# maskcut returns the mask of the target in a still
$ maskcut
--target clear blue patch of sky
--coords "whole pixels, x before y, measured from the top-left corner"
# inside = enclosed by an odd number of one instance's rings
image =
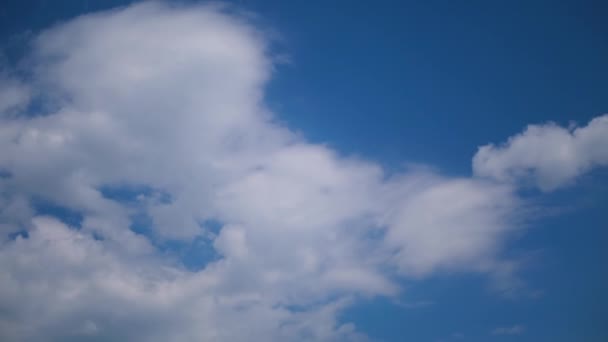
[[[154,232],[153,227],[153,220],[145,211],[141,210],[131,216],[131,224],[130,229],[134,232],[146,236],[157,249],[162,254],[173,259],[185,268],[192,271],[197,271],[202,269],[209,264],[222,258],[217,252],[213,246],[213,236],[217,235],[224,223],[212,219],[201,222],[201,234],[193,239],[187,241],[178,239],[169,239],[157,236]]]
[[[144,184],[113,184],[111,185],[104,185],[98,189],[105,198],[129,205],[136,205],[146,200],[151,200],[157,204],[168,204],[173,201],[171,194],[161,189],[156,189]]]
[[[39,198],[34,198],[30,200],[30,204],[34,211],[35,215],[42,216],[49,216],[57,218],[72,228],[80,229],[83,217],[81,212],[72,209],[55,203],[51,201],[45,199]]]

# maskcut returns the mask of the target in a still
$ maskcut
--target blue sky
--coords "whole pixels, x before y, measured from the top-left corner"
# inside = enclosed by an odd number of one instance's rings
[[[8,276],[0,284],[0,336],[7,340],[39,341],[42,335],[53,340],[231,341],[258,340],[280,341],[605,341],[608,337],[608,274],[606,270],[608,229],[608,114],[608,7],[600,1],[431,2],[334,2],[232,1],[228,6],[186,1],[177,4],[110,1],[33,1],[8,1],[0,7],[0,164],[0,231],[3,235],[0,251]],[[32,285],[45,283],[48,294]]]

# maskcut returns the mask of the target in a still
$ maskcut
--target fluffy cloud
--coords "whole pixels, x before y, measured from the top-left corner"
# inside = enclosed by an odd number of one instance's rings
[[[577,177],[595,167],[608,165],[608,114],[595,118],[583,127],[564,128],[552,123],[541,125],[529,125],[524,132],[508,139],[506,143],[500,146],[490,145],[482,146],[474,157],[473,162],[473,168],[476,175],[493,178],[500,181],[513,182],[530,181],[542,190],[547,191],[569,184]]]
[[[471,179],[446,179],[426,174],[411,174],[398,179],[395,183],[386,184],[395,194],[394,205],[387,217],[388,228],[386,236],[387,244],[396,248],[397,252],[394,256],[401,271],[406,274],[416,276],[426,275],[438,269],[468,268],[481,270],[492,267],[503,236],[516,226],[513,221],[520,200],[514,196],[510,187]]]
[[[274,304],[266,295],[255,291],[226,289],[225,282],[227,268],[219,264],[198,273],[183,272],[155,258],[137,259],[122,257],[103,243],[50,218],[35,218],[27,240],[20,237],[0,250],[0,264],[4,272],[0,278],[1,300],[3,315],[0,323],[2,339],[8,341],[72,341],[95,340],[186,341],[309,340],[331,341],[361,339],[350,325],[336,325],[335,312],[347,302],[340,301],[321,306],[312,307],[304,312],[294,313]]]
[[[485,272],[504,278],[508,268],[500,255],[503,238],[516,228],[520,203],[512,185],[475,178],[452,178],[422,168],[389,175],[376,163],[341,155],[325,146],[312,144],[275,121],[263,101],[264,87],[273,70],[273,58],[264,34],[239,14],[217,6],[174,6],[153,2],[77,18],[38,34],[31,46],[29,83],[3,81],[5,90],[19,83],[23,89],[35,89],[38,112],[24,111],[28,97],[7,101],[2,109],[11,115],[0,115],[0,224],[2,235],[0,247],[0,339],[30,341],[103,340],[180,341],[353,341],[366,339],[351,324],[339,322],[337,314],[359,296],[392,296],[400,292],[399,280],[427,276],[443,270]],[[200,270],[187,269],[177,253],[162,247],[167,240],[188,244],[202,239],[213,256]],[[60,222],[65,217],[43,217],[35,203],[43,202],[78,214],[78,222]]]

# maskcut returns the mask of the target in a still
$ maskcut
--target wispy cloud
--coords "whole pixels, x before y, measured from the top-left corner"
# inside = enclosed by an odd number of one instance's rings
[[[492,335],[519,335],[525,332],[525,327],[522,325],[517,324],[512,326],[506,327],[498,327],[492,331]]]

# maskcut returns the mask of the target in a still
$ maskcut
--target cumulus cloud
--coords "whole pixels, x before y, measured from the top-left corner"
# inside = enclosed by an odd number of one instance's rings
[[[423,168],[390,175],[376,163],[343,155],[325,146],[313,144],[278,123],[264,104],[264,87],[273,72],[273,56],[263,31],[231,9],[215,5],[172,6],[159,2],[149,2],[105,12],[82,16],[42,32],[34,39],[28,60],[31,76],[23,89],[34,89],[45,112],[27,112],[24,98],[10,101],[11,115],[0,115],[0,225],[2,236],[0,243],[0,340],[42,341],[101,340],[176,341],[347,341],[366,340],[353,325],[339,320],[337,314],[360,296],[394,296],[400,292],[400,279],[425,277],[441,271],[484,272],[506,278],[505,264],[500,254],[504,237],[516,228],[517,211],[521,204],[513,186],[476,178],[453,178]],[[201,269],[192,270],[161,244],[170,240],[186,244],[203,239],[213,256]],[[36,204],[42,202],[77,214],[78,220],[68,223],[62,215],[42,216]]]
[[[568,184],[584,173],[595,167],[608,165],[608,114],[592,119],[586,126],[565,128],[552,123],[541,125],[530,125],[521,133],[509,138],[507,142],[499,146],[491,144],[480,147],[473,159],[473,168],[476,175],[495,179],[499,181],[510,182],[530,181],[544,191],[549,191]]]
[[[514,227],[512,216],[519,204],[519,200],[512,194],[512,188],[471,179],[447,179],[427,174],[409,174],[386,184],[397,198],[386,202],[394,205],[386,216],[388,226],[385,243],[396,248],[397,253],[393,255],[401,272],[409,275],[418,276],[426,275],[438,269],[451,269],[461,267],[482,269],[488,267],[493,260],[502,236]]]
[[[308,340],[304,337],[324,341],[360,339],[351,326],[336,324],[335,312],[347,303],[343,301],[312,307],[303,312],[292,313],[265,297],[273,295],[260,293],[252,286],[247,290],[227,289],[225,281],[229,267],[218,264],[199,273],[181,271],[155,258],[140,259],[126,258],[91,236],[72,229],[52,218],[40,217],[35,219],[27,239],[20,237],[0,250],[0,264],[4,272],[0,282],[3,315],[0,321],[2,339],[8,341],[75,341],[90,340],[193,341],[243,341],[252,340],[286,341]]]

